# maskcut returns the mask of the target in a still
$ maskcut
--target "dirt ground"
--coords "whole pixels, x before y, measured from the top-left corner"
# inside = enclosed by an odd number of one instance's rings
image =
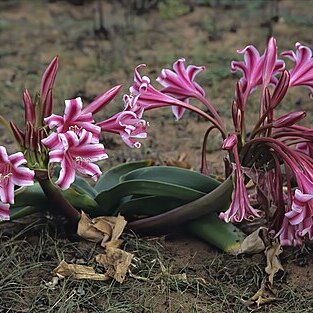
[[[137,64],[144,63],[148,65],[144,72],[154,80],[163,67],[169,68],[178,57],[185,57],[188,64],[205,65],[208,69],[199,76],[199,83],[204,86],[207,95],[218,108],[229,130],[232,129],[230,107],[237,77],[230,73],[230,61],[239,58],[235,51],[251,43],[263,51],[268,36],[272,34],[276,37],[280,51],[292,49],[297,41],[313,47],[312,30],[313,0],[264,1],[260,0],[182,1],[171,1],[143,12],[130,6],[133,1],[107,1],[81,1],[82,5],[74,5],[75,1],[19,0],[2,0],[0,6],[0,114],[22,126],[23,117],[22,93],[25,86],[34,94],[39,88],[41,74],[54,55],[60,55],[60,67],[55,86],[55,113],[63,110],[64,100],[80,96],[88,103],[99,94],[117,84],[123,84],[123,91],[105,110],[97,115],[97,120],[108,117],[123,107],[122,97],[132,83],[133,69]],[[91,282],[64,281],[53,287],[47,283],[52,279],[51,272],[62,258],[74,261],[80,259],[89,265],[91,244],[83,242],[71,242],[66,236],[63,225],[53,217],[40,214],[18,222],[0,225],[0,312],[155,312],[247,312],[243,302],[257,291],[264,276],[265,261],[263,255],[232,257],[224,254],[186,234],[176,234],[159,238],[138,238],[135,234],[125,233],[125,249],[135,254],[136,258],[130,275],[124,284]],[[169,109],[149,112],[145,117],[150,124],[147,139],[142,141],[142,149],[130,149],[117,137],[109,135],[102,138],[110,157],[102,165],[104,171],[123,161],[152,158],[161,163],[182,157],[195,169],[199,169],[201,143],[208,124],[187,111],[181,121],[175,121]],[[300,249],[285,249],[282,260],[285,271],[276,280],[278,300],[260,308],[257,312],[313,312],[312,248],[308,245]],[[308,111],[308,123],[312,123],[313,107],[305,89],[289,96],[281,111],[287,111],[295,107]],[[208,158],[212,174],[223,174],[220,149],[221,141],[217,135],[208,142]],[[0,127],[0,143],[13,152],[17,148],[4,129]],[[252,124],[257,112],[251,103],[250,119]]]

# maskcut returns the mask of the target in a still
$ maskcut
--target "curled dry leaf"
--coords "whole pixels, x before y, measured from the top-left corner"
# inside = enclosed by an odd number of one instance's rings
[[[273,284],[273,280],[275,275],[278,271],[283,270],[283,268],[281,264],[279,259],[279,255],[282,253],[282,249],[280,243],[275,241],[272,245],[267,247],[265,253],[267,261],[267,265],[265,269],[265,271],[269,276],[269,281],[272,286]]]
[[[261,288],[245,303],[250,309],[257,305],[257,309],[261,305],[267,304],[277,300],[277,290],[273,286],[274,276],[279,270],[283,270],[282,266],[279,259],[279,255],[283,252],[281,246],[278,241],[274,241],[269,244],[266,248],[265,252],[267,264],[265,271],[267,275],[264,279],[262,283]]]
[[[245,306],[246,306],[251,310],[257,309],[258,308],[262,305],[264,305],[272,302],[276,300],[277,300],[277,292],[270,283],[266,277],[262,282],[261,288],[252,296],[249,300],[245,301]]]
[[[123,240],[119,239],[127,223],[124,218],[120,215],[116,217],[110,216],[104,216],[91,219],[83,212],[82,212],[80,221],[79,221],[77,233],[80,237],[92,242],[101,243],[101,245],[105,250],[104,254],[100,254],[95,257],[96,261],[106,268],[106,273],[102,274],[96,273],[93,267],[75,264],[69,264],[62,260],[58,267],[54,270],[54,274],[61,278],[67,277],[69,276],[76,279],[106,280],[113,278],[121,283],[123,282],[127,273],[133,257],[133,254],[124,251],[119,248]]]
[[[118,244],[120,245],[122,241],[118,240],[124,229],[127,223],[124,218],[124,217],[120,215],[116,217],[112,216],[103,216],[91,219],[83,212],[82,212],[80,221],[79,221],[77,233],[79,236],[89,241],[96,242],[101,242],[101,246],[105,247],[107,242],[114,241],[116,246]]]
[[[264,233],[267,233],[267,228],[263,227],[260,227],[245,238],[240,247],[240,248],[237,253],[238,254],[246,253],[247,254],[253,254],[261,252],[265,250],[265,244],[263,239],[264,237]]]
[[[96,273],[94,269],[92,267],[81,265],[73,264],[69,264],[63,260],[64,261],[61,261],[57,268],[55,268],[53,272],[56,276],[60,278],[69,277],[69,276],[74,279],[85,279],[103,281],[108,280],[110,277],[105,274],[100,274]]]
[[[127,272],[131,263],[132,259],[134,255],[123,250],[113,247],[108,247],[107,245],[106,249],[105,254],[100,254],[95,257],[96,262],[104,266],[107,270],[105,274],[107,276],[113,278],[117,281],[121,283],[124,281]]]

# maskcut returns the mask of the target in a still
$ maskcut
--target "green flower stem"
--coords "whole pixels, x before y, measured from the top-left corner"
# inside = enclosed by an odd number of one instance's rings
[[[206,215],[209,213],[225,209],[225,207],[230,203],[233,186],[232,177],[230,176],[220,185],[215,189],[201,198],[178,207],[165,213],[131,222],[128,225],[128,227],[138,233],[145,234],[159,234],[171,232],[177,225],[188,222]]]
[[[51,203],[51,206],[68,219],[71,225],[76,226],[80,218],[80,214],[63,195],[61,192],[61,190],[52,183],[48,176],[48,171],[35,170],[36,177],[43,191]]]

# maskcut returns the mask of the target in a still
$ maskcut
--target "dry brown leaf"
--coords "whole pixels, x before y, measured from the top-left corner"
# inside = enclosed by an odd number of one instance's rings
[[[267,261],[267,265],[265,269],[265,271],[269,276],[269,281],[273,286],[273,282],[274,276],[279,270],[283,270],[283,268],[281,264],[279,259],[279,255],[282,253],[282,249],[280,243],[275,241],[272,245],[266,248],[265,253]]]
[[[255,309],[255,305],[258,308],[262,305],[270,303],[276,300],[277,300],[277,292],[273,287],[271,283],[266,279],[264,279],[262,283],[261,287],[249,300],[245,301],[245,305],[251,309]]]
[[[265,245],[263,240],[261,236],[264,231],[268,230],[264,227],[260,227],[245,238],[241,245],[241,246],[237,254],[241,254],[244,253],[249,254],[253,254],[261,252],[265,250]]]
[[[83,211],[81,215],[81,219],[79,222],[78,227],[77,234],[87,240],[94,242],[101,242],[101,246],[105,247],[107,242],[114,241],[115,246],[118,242],[120,245],[122,241],[119,241],[118,239],[122,233],[127,223],[123,216],[116,216],[118,217],[110,216],[103,216],[92,219],[90,219]]]
[[[96,228],[94,226],[91,219],[83,212],[81,214],[81,218],[78,224],[77,234],[81,237],[89,241],[94,242],[100,242],[103,238],[103,233]]]
[[[107,270],[105,275],[113,278],[117,281],[121,283],[123,282],[127,273],[133,257],[134,255],[123,250],[117,248],[111,247],[106,247],[106,254],[100,254],[95,257],[96,262],[104,266]]]
[[[280,270],[284,270],[279,260],[279,256],[282,252],[281,246],[278,241],[270,243],[266,248],[265,252],[267,263],[267,267],[266,265],[265,271],[267,275],[263,281],[260,289],[256,293],[256,294],[247,301],[246,304],[249,308],[251,308],[256,305],[257,308],[261,305],[273,302],[273,301],[277,300],[277,291],[273,287],[273,282],[275,274]]]
[[[94,269],[92,267],[81,265],[73,264],[69,264],[63,260],[62,260],[58,266],[58,267],[54,269],[53,273],[59,277],[60,278],[69,277],[76,279],[85,279],[103,281],[108,280],[110,277],[105,274],[100,274],[96,273]]]

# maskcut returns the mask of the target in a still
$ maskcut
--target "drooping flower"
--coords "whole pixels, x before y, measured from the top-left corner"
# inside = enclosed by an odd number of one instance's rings
[[[83,129],[84,129],[92,134],[92,138],[93,142],[99,142],[99,138],[101,130],[100,127],[93,124],[94,122],[91,112],[87,113],[83,113],[82,109],[83,105],[80,97],[69,100],[65,100],[65,107],[64,116],[61,116],[53,114],[45,119],[45,121],[48,125],[50,129],[57,127],[57,133],[64,133],[68,131],[73,131],[79,135],[80,135]]]
[[[9,220],[10,218],[9,209],[10,205],[7,203],[2,203],[0,200],[0,221]]]
[[[28,163],[21,152],[19,152],[8,156],[6,149],[2,146],[0,146],[0,201],[4,203],[14,203],[14,186],[28,186],[33,185],[34,181],[34,171],[31,170],[21,165]]]
[[[258,50],[254,46],[250,45],[243,49],[236,51],[240,54],[244,54],[244,61],[231,61],[231,68],[232,72],[242,71],[243,77],[239,80],[242,87],[243,92],[245,96],[245,103],[250,93],[259,85],[271,83],[276,84],[277,82],[276,74],[284,70],[285,65],[283,61],[276,59],[276,43],[274,38],[271,38],[265,51],[261,57]]]
[[[134,78],[134,84],[130,88],[131,95],[139,98],[136,100],[137,110],[141,112],[157,108],[169,106],[177,106],[184,109],[187,109],[194,112],[210,121],[221,132],[223,137],[226,138],[226,130],[224,125],[217,113],[213,109],[212,115],[208,114],[200,109],[188,103],[182,101],[164,93],[154,88],[150,83],[149,77],[140,75],[138,69],[146,65],[142,64],[135,67]]]
[[[133,147],[140,148],[141,144],[137,141],[135,141],[131,138],[146,138],[147,136],[146,130],[147,126],[146,121],[137,117],[136,113],[129,111],[123,111],[116,114],[110,118],[104,121],[98,123],[97,125],[101,127],[101,130],[107,132],[116,133],[120,135],[123,140],[128,146]]]
[[[253,208],[250,202],[248,194],[244,183],[242,171],[235,165],[234,174],[236,178],[236,182],[233,193],[232,197],[232,201],[229,209],[225,212],[221,212],[219,216],[221,220],[222,218],[226,222],[235,222],[237,223],[242,222],[243,219],[252,220],[256,217],[261,217],[261,211]]]
[[[302,45],[298,42],[295,44],[297,52],[295,54],[293,50],[283,52],[281,55],[287,57],[296,63],[290,71],[290,84],[289,82],[290,87],[297,86],[304,86],[308,87],[313,94],[313,63],[312,52],[310,48],[306,46]]]
[[[313,211],[313,202],[311,201],[313,198],[313,194],[305,194],[300,189],[296,189],[291,209],[292,210],[288,212],[284,215],[288,218],[290,225],[301,225],[301,231],[299,231],[299,236],[304,236],[310,229],[313,225],[313,221],[312,217]]]
[[[75,179],[75,175],[76,171],[91,176],[92,179],[97,180],[101,173],[100,167],[92,163],[104,159],[108,157],[102,144],[94,143],[92,139],[92,134],[83,129],[79,135],[73,131],[68,131],[65,133],[58,134],[54,133],[42,141],[50,149],[49,156],[49,163],[61,163],[61,168],[60,175],[56,183],[61,189],[65,190],[72,184]]]
[[[297,246],[302,244],[302,241],[298,233],[298,226],[296,225],[291,225],[287,217],[284,217],[281,228],[277,234],[276,233],[276,237],[279,237],[280,244],[283,246]]]
[[[243,219],[250,220],[261,216],[261,211],[253,208],[250,203],[249,197],[244,183],[242,170],[241,169],[237,147],[238,140],[236,134],[230,134],[224,141],[223,145],[223,149],[232,150],[235,159],[234,170],[233,174],[236,178],[236,183],[234,187],[231,204],[228,210],[219,214],[220,219],[222,219],[226,222],[241,222]]]
[[[203,88],[197,83],[194,80],[197,74],[206,68],[203,66],[199,66],[189,65],[186,69],[184,65],[185,59],[180,57],[173,65],[173,71],[169,69],[163,69],[160,75],[156,80],[164,87],[161,91],[166,94],[167,94],[184,102],[188,102],[190,98],[194,98],[202,100],[205,95]],[[181,118],[185,110],[184,108],[177,106],[173,106],[172,110],[178,121]]]

